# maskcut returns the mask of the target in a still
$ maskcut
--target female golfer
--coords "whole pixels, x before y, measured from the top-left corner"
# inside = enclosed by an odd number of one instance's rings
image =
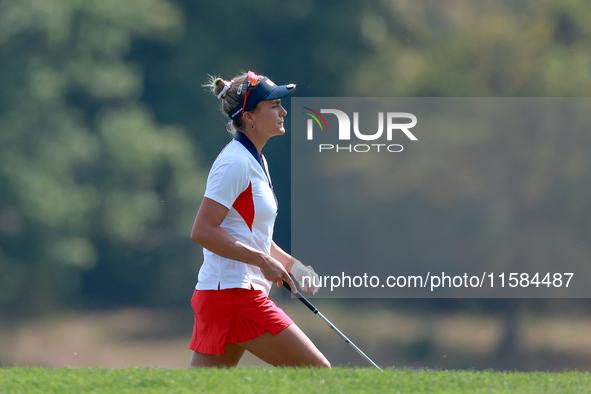
[[[268,78],[249,72],[228,81],[212,77],[208,85],[218,99],[222,100],[222,111],[230,118],[228,129],[235,137],[222,151],[214,162],[208,177],[205,194],[193,226],[191,239],[203,247],[204,259],[192,300],[195,317],[194,331],[190,347],[194,352],[191,361],[191,367],[236,366],[246,349],[264,361],[275,366],[295,366],[330,367],[330,363],[289,317],[267,297],[273,281],[281,289],[283,279],[289,284],[293,292],[297,291],[289,271],[302,286],[302,277],[315,275],[311,267],[306,267],[275,244],[272,237],[277,205],[266,161],[261,152],[269,137],[285,134],[284,119],[287,112],[281,105],[281,99],[292,93],[296,85],[277,86]],[[315,293],[318,289],[307,280],[302,290]]]

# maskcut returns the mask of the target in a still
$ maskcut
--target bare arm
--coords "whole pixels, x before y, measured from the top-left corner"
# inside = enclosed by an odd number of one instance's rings
[[[273,241],[271,248],[271,256],[280,262],[289,273],[291,272],[291,269],[294,263],[294,258],[282,249]]]
[[[191,240],[212,252],[220,256],[231,259],[236,260],[259,267],[264,276],[267,280],[276,282],[279,288],[283,287],[282,280],[286,280],[290,285],[294,294],[297,291],[293,282],[287,271],[282,264],[273,257],[239,242],[220,226],[230,209],[217,202],[208,198],[204,198],[194,223],[191,235]]]
[[[271,249],[271,255],[284,266],[287,271],[293,275],[300,285],[301,290],[314,294],[318,292],[320,286],[315,284],[320,282],[318,276],[310,266],[306,267],[298,260],[284,251],[273,241]],[[307,282],[304,282],[304,277],[306,278]]]

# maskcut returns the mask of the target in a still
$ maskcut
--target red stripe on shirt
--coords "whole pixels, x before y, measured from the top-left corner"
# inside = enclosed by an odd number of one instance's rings
[[[244,219],[250,230],[252,233],[252,224],[253,226],[255,212],[254,205],[252,189],[252,183],[250,182],[246,190],[240,194],[234,203],[233,206],[243,219]]]

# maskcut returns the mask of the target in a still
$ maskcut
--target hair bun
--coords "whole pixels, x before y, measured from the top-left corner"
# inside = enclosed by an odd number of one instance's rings
[[[214,95],[216,95],[218,99],[224,99],[228,90],[230,89],[234,81],[233,80],[229,82],[224,80],[221,78],[216,78],[213,84],[214,86],[213,91]]]
[[[222,78],[218,77],[214,79],[211,84],[212,86],[212,93],[217,96],[219,95],[225,86],[225,82]]]

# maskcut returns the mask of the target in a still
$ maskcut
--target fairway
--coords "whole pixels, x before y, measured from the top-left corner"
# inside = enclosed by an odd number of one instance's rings
[[[586,372],[544,373],[499,372],[491,371],[446,371],[391,369],[382,372],[372,369],[358,369],[338,368],[331,370],[272,368],[201,369],[197,370],[132,368],[122,369],[90,368],[61,368],[57,369],[16,367],[0,369],[0,393],[59,393],[63,392],[92,393],[116,392],[121,393],[256,393],[268,391],[284,393],[486,393],[591,393],[591,376]]]

